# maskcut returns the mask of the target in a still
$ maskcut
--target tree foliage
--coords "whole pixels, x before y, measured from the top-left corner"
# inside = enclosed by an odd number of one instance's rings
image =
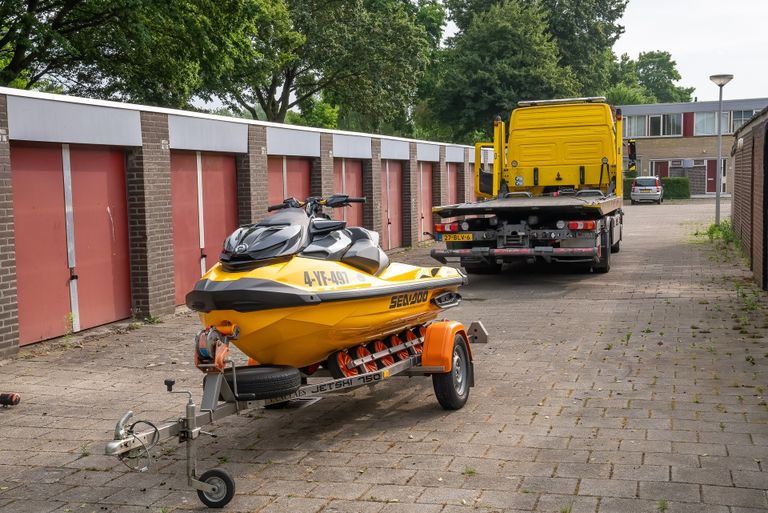
[[[267,60],[272,62],[271,71],[265,76],[250,71],[254,67],[259,71],[264,63],[260,60],[246,62],[221,81],[222,99],[229,104],[255,113],[255,106],[261,106],[268,120],[282,122],[291,108],[322,92],[334,103],[343,104],[374,119],[384,121],[391,119],[392,113],[402,111],[412,102],[418,77],[426,65],[429,37],[425,29],[417,24],[405,1],[397,0],[286,0],[293,33],[270,41],[256,40],[256,44],[272,50]]]
[[[537,6],[521,0],[507,0],[473,17],[467,30],[455,39],[454,46],[445,54],[445,66],[439,76],[431,106],[438,120],[449,129],[454,140],[466,141],[478,129],[487,131],[495,115],[507,116],[520,100],[573,95],[579,87],[570,69],[558,65],[556,45],[549,36],[544,12]]]
[[[651,52],[640,53],[636,64],[637,68],[638,82],[642,86],[660,102],[689,102],[694,89],[675,85],[674,82],[682,79],[676,67],[676,63],[672,58],[670,53],[665,51],[649,51]]]

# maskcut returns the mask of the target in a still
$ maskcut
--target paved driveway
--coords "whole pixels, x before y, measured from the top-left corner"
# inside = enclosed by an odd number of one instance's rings
[[[216,439],[204,438],[199,469],[224,466],[237,478],[237,495],[226,511],[275,512],[467,513],[471,511],[610,512],[730,512],[767,511],[768,411],[764,397],[768,365],[766,298],[753,287],[740,263],[691,239],[696,226],[710,223],[715,209],[711,200],[686,203],[626,207],[626,238],[609,274],[572,273],[547,267],[518,269],[497,277],[476,277],[463,291],[466,302],[451,314],[462,321],[483,320],[491,335],[491,343],[474,347],[477,384],[465,409],[448,413],[437,407],[428,378],[398,379],[378,387],[327,398],[306,409],[255,412],[218,423]],[[158,324],[100,338],[76,337],[27,349],[0,367],[0,388],[22,393],[21,405],[0,411],[0,512],[161,512],[203,508],[185,483],[183,448],[169,442],[158,452],[156,466],[146,474],[125,473],[120,462],[100,455],[118,416],[131,407],[139,417],[159,420],[181,414],[184,396],[165,394],[161,381],[169,375],[199,396],[200,374],[191,364],[191,335],[198,329],[191,314],[181,314]],[[423,249],[404,252],[397,257],[411,262],[429,262]]]

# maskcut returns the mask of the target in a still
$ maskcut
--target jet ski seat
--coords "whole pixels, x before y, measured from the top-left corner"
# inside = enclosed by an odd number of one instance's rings
[[[358,268],[364,271],[377,276],[390,264],[389,259],[385,252],[379,247],[379,237],[378,233],[359,227],[351,227],[346,229],[352,242],[349,248],[342,257],[341,261]]]

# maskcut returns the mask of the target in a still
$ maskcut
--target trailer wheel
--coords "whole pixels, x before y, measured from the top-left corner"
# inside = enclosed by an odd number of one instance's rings
[[[457,333],[454,339],[452,358],[452,368],[450,372],[438,374],[432,374],[433,386],[437,400],[442,407],[447,410],[457,410],[463,407],[469,396],[471,376],[472,371],[465,340],[461,334]]]
[[[601,255],[599,264],[593,266],[593,271],[599,273],[606,273],[610,271],[611,240],[610,229],[602,232],[600,237]]]
[[[197,490],[198,497],[205,505],[211,508],[222,508],[228,504],[234,496],[235,492],[235,482],[227,472],[222,469],[212,469],[205,472],[200,476],[199,481],[214,486],[215,490],[211,492],[205,492],[201,490]]]

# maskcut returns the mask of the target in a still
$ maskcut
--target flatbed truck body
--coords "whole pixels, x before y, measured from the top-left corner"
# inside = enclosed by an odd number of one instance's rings
[[[446,243],[445,249],[432,249],[432,256],[442,262],[457,260],[469,273],[492,273],[500,271],[503,263],[522,261],[562,262],[587,265],[597,272],[607,272],[610,268],[610,254],[618,252],[623,235],[621,113],[614,113],[602,98],[581,98],[522,103],[511,115],[508,134],[505,125],[498,117],[494,122],[494,141],[476,144],[474,182],[478,202],[433,207],[433,214],[452,221],[435,225],[435,239]],[[494,159],[485,158],[492,150]]]

